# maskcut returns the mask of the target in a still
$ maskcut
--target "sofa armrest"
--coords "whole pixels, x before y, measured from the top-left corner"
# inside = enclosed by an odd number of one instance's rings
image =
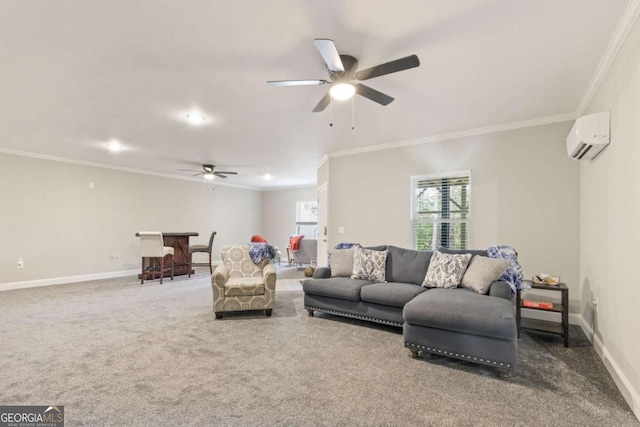
[[[263,270],[263,280],[266,288],[268,288],[271,292],[275,292],[276,282],[276,270],[274,264],[267,264]]]
[[[331,276],[331,269],[328,267],[320,267],[316,268],[313,274],[313,278],[330,278]]]
[[[511,289],[510,285],[506,282],[502,281],[495,281],[490,286],[488,295],[490,296],[499,297],[507,300],[511,300]]]

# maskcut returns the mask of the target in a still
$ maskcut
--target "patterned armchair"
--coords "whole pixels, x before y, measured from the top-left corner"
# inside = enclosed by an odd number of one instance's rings
[[[213,294],[213,309],[217,319],[222,318],[223,312],[247,310],[266,310],[266,316],[271,316],[275,298],[276,272],[274,267],[267,258],[259,264],[255,264],[249,256],[249,245],[232,245],[222,248],[222,259],[223,263],[216,268],[211,278]]]

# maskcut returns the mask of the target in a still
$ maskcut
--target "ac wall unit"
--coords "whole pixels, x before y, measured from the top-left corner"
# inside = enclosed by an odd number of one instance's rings
[[[584,116],[577,119],[566,139],[567,147],[567,152],[570,158],[578,160],[588,159],[592,161],[610,142],[610,111],[605,111]]]

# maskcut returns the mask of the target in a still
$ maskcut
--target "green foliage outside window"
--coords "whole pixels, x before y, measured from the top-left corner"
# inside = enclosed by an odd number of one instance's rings
[[[468,176],[456,178],[428,179],[415,181],[413,186],[414,196],[414,235],[416,250],[432,250],[442,246],[454,249],[467,249],[470,212],[470,184]]]

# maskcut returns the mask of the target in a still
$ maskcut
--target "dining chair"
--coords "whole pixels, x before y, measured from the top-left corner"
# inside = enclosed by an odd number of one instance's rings
[[[164,258],[170,255],[171,275],[171,281],[174,277],[174,248],[170,247],[164,246],[164,240],[161,232],[138,232],[141,242],[141,255],[142,259],[141,284],[144,283],[145,274],[151,273],[151,274],[154,279],[156,274],[154,262],[156,258],[160,258],[160,284],[163,284],[164,269]],[[151,259],[149,264],[152,267],[145,272],[145,259]]]

